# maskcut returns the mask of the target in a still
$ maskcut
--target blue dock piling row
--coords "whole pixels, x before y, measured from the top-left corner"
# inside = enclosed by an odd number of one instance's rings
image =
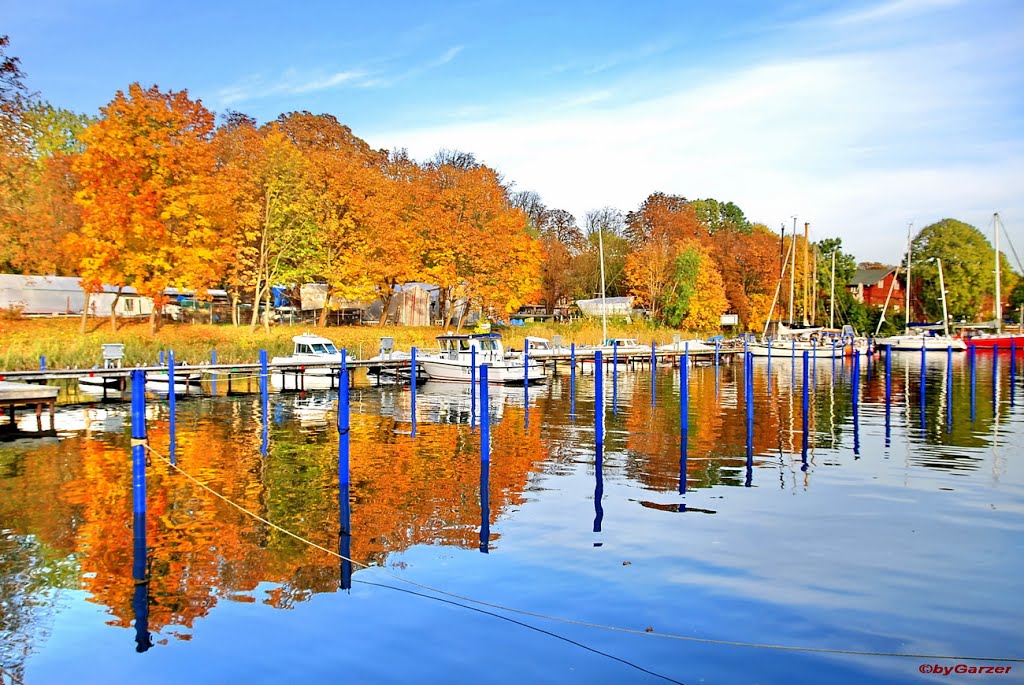
[[[145,371],[131,371],[131,418],[133,511],[136,515],[146,513],[146,446],[147,437],[145,407]]]
[[[489,522],[490,511],[489,500],[489,460],[483,460],[481,465],[479,491],[481,514],[479,538],[479,551],[485,554],[489,553],[489,539],[490,535]]]
[[[480,419],[480,449],[481,461],[485,462],[489,462],[490,454],[490,433],[489,402],[488,373],[488,367],[485,363],[479,367],[480,385],[480,400],[481,404]]]
[[[350,482],[350,409],[349,386],[349,371],[347,367],[347,350],[341,349],[341,362],[338,374],[338,432],[339,436],[338,457],[339,482],[347,487]]]
[[[598,445],[603,445],[604,437],[604,419],[603,396],[603,364],[601,351],[595,351],[595,440]]]
[[[470,348],[471,366],[471,377],[470,390],[471,388],[470,423],[471,431],[475,429],[476,420],[477,384],[477,374],[476,351],[476,346]]]
[[[417,389],[417,348],[414,346],[410,348],[410,384],[411,428],[411,435],[415,438],[417,423],[416,407]]]
[[[168,352],[168,396],[169,418],[169,457],[172,464],[176,464],[176,403],[175,380],[175,363],[173,350]],[[188,383],[187,375],[184,382]]]

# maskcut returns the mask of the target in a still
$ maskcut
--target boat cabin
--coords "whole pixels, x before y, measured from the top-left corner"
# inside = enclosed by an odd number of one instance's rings
[[[340,352],[332,341],[323,337],[311,334],[304,334],[293,337],[293,355],[336,355]]]
[[[524,339],[524,343],[527,350],[531,352],[538,351],[544,351],[549,352],[554,351],[550,341],[544,338],[533,336],[528,336]]]
[[[461,335],[451,334],[436,336],[441,354],[451,359],[456,359],[463,355],[471,355],[474,347],[477,351],[478,358],[499,359],[504,356],[504,350],[501,340],[501,335],[497,333],[486,333],[482,334],[473,334]]]

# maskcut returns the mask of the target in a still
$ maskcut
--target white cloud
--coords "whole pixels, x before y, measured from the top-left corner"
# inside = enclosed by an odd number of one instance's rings
[[[356,70],[342,71],[327,74],[319,73],[310,73],[292,69],[287,71],[275,81],[267,81],[264,77],[256,75],[247,77],[237,83],[220,89],[216,94],[216,100],[223,105],[229,105],[261,98],[286,95],[298,95],[331,89],[348,84],[356,84],[365,78],[365,73]]]

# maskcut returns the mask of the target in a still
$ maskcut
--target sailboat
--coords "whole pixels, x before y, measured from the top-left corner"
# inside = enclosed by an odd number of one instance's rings
[[[967,346],[982,350],[993,350],[997,347],[1008,351],[1013,345],[1018,353],[1024,353],[1024,332],[1012,333],[1002,331],[1001,273],[1001,264],[999,242],[999,234],[1001,223],[998,213],[994,213],[993,220],[995,263],[994,271],[995,277],[995,292],[994,303],[995,329],[994,333],[975,335],[966,339]]]
[[[876,347],[889,347],[895,351],[946,351],[951,348],[956,351],[966,350],[966,344],[958,337],[950,336],[948,326],[948,315],[941,258],[937,259],[943,315],[942,325],[911,326],[910,320],[911,312],[911,272],[912,254],[911,225],[908,230],[906,303],[905,324],[905,334],[875,339]],[[884,318],[884,312],[879,323],[879,329]],[[942,334],[937,333],[941,328]]]

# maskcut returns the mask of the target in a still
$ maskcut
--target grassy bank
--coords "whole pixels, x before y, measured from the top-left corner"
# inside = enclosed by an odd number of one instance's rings
[[[211,350],[217,349],[219,363],[255,362],[260,349],[267,349],[271,356],[289,354],[292,349],[292,336],[308,331],[325,336],[357,357],[368,357],[376,354],[381,336],[393,336],[396,349],[407,350],[412,346],[431,350],[436,347],[435,336],[442,332],[434,327],[361,326],[317,328],[306,326],[274,326],[268,335],[262,328],[252,331],[247,327],[200,324],[165,324],[155,335],[150,333],[148,321],[124,321],[117,332],[111,332],[108,320],[90,321],[86,333],[80,335],[78,319],[17,319],[0,321],[0,370],[38,369],[40,356],[45,356],[49,368],[88,368],[102,364],[101,343],[123,343],[125,347],[125,365],[155,364],[161,350],[174,349],[176,360],[195,364],[209,361]],[[521,348],[525,334],[550,338],[560,334],[564,343],[595,344],[602,340],[601,323],[583,320],[566,324],[540,323],[501,330],[507,347]],[[671,342],[676,330],[648,328],[645,324],[609,323],[608,332],[609,337],[633,337],[645,342]]]

